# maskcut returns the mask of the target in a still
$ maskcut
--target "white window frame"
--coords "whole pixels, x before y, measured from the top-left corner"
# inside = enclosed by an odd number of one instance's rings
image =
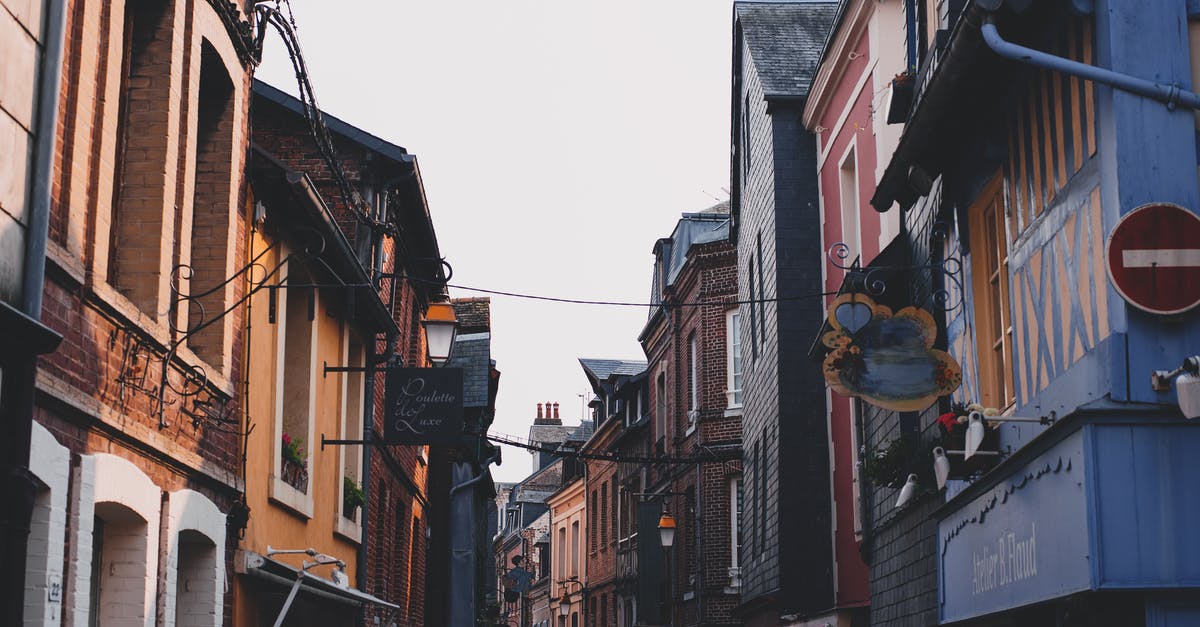
[[[738,409],[742,407],[742,399],[740,398],[742,390],[738,381],[739,375],[744,379],[744,368],[741,353],[740,310],[736,308],[726,311],[726,350],[727,382],[726,397],[728,409]]]
[[[287,352],[288,303],[292,290],[279,288],[277,302],[275,364],[274,433],[272,439],[273,452],[271,468],[270,498],[276,502],[307,518],[311,518],[313,513],[313,456],[316,451],[312,446],[315,429],[316,397],[316,355],[319,344],[317,320],[321,317],[319,292],[313,296],[317,298],[316,319],[308,323],[310,327],[307,406],[308,410],[307,431],[304,435],[304,447],[307,452],[306,465],[309,472],[308,492],[301,492],[283,480],[281,476],[282,452],[282,435],[284,431],[285,401],[291,394],[285,387],[285,371],[287,362],[300,358]],[[279,254],[284,260],[281,269],[285,286],[291,274],[290,248],[282,244]],[[301,293],[297,291],[294,296],[299,298]]]
[[[334,515],[336,533],[356,543],[361,543],[361,524],[365,503],[350,519],[343,515],[344,481],[348,477],[361,486],[362,450],[357,446],[341,446],[339,450],[339,479],[337,487],[338,495]],[[365,371],[341,372],[342,408],[339,428],[344,439],[354,440],[363,438],[365,389],[367,379]],[[341,363],[353,368],[366,368],[366,345],[355,336],[349,326],[343,326],[341,351]]]
[[[841,241],[850,247],[851,259],[857,256],[865,266],[866,260],[863,256],[861,236],[859,183],[856,142],[853,137],[839,162],[838,174],[839,178],[839,194]]]

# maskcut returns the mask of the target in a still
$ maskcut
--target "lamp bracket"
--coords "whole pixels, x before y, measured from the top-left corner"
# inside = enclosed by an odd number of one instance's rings
[[[1194,374],[1200,374],[1200,356],[1191,356],[1185,358],[1181,366],[1171,371],[1161,370],[1157,370],[1152,373],[1152,389],[1159,392],[1166,392],[1170,390],[1170,384],[1173,379],[1179,375],[1185,373]]]

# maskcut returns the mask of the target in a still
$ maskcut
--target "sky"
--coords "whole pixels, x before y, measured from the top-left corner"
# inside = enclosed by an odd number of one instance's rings
[[[697,211],[727,199],[729,181],[732,0],[458,0],[323,1],[292,0],[298,36],[321,109],[416,154],[441,251],[453,268],[452,285],[587,300],[648,302],[655,240],[670,235],[681,213]],[[645,359],[637,339],[647,316],[647,308],[561,304],[492,295],[492,353],[501,374],[493,433],[526,436],[540,402],[559,402],[564,424],[578,424],[591,391],[578,358]],[[271,31],[256,77],[293,94],[297,92],[291,64],[276,34]],[[505,445],[502,464],[491,468],[496,481],[518,481],[531,472],[531,454]],[[484,295],[451,286],[452,298]]]

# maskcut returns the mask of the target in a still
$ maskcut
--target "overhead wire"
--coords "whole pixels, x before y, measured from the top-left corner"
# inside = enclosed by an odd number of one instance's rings
[[[692,464],[710,462],[722,462],[739,457],[735,455],[722,455],[704,448],[706,455],[681,456],[647,456],[625,455],[613,453],[590,453],[578,450],[533,443],[513,435],[499,434],[475,434],[479,438],[536,452],[542,452],[566,458],[623,463],[652,464]]]
[[[838,291],[817,292],[792,296],[727,301],[715,299],[711,300],[672,302],[641,302],[567,298],[492,289],[448,283],[408,276],[408,280],[417,282],[434,283],[448,287],[468,291],[524,299],[571,304],[634,307],[698,307],[714,305],[732,305],[788,302],[837,295]]]

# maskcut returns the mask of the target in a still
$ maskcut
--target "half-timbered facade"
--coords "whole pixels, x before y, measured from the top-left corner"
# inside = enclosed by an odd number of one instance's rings
[[[1146,204],[1171,203],[1194,213],[1199,209],[1194,115],[1179,104],[1192,79],[1196,58],[1188,35],[1199,16],[1187,3],[1106,2],[906,3],[906,33],[915,34],[915,86],[901,138],[889,156],[870,202],[876,210],[900,214],[906,272],[889,278],[888,290],[905,290],[907,302],[941,317],[938,341],[962,366],[962,383],[952,400],[984,408],[990,461],[965,475],[952,476],[943,493],[932,482],[927,451],[914,453],[912,472],[927,475],[915,498],[897,506],[898,490],[884,487],[870,495],[872,624],[1007,624],[1012,621],[1054,624],[1185,625],[1200,618],[1200,605],[1170,595],[1195,586],[1200,550],[1181,525],[1200,505],[1184,479],[1196,465],[1188,451],[1200,443],[1200,428],[1182,416],[1178,380],[1154,386],[1150,374],[1174,369],[1200,350],[1200,320],[1194,310],[1157,314],[1124,299],[1111,278],[1121,267],[1146,257],[1147,281],[1188,264],[1173,256],[1156,266],[1156,241],[1169,241],[1171,233],[1145,233],[1146,250],[1110,257],[1105,246],[1122,219]],[[866,407],[864,441],[869,456],[901,438],[927,448],[939,431],[938,416],[952,408],[947,401],[921,412],[893,412]],[[901,561],[885,546],[918,546]],[[1159,82],[1161,93],[1128,81],[1129,77]],[[890,572],[912,573],[897,586]],[[892,595],[882,604],[877,587]]]

